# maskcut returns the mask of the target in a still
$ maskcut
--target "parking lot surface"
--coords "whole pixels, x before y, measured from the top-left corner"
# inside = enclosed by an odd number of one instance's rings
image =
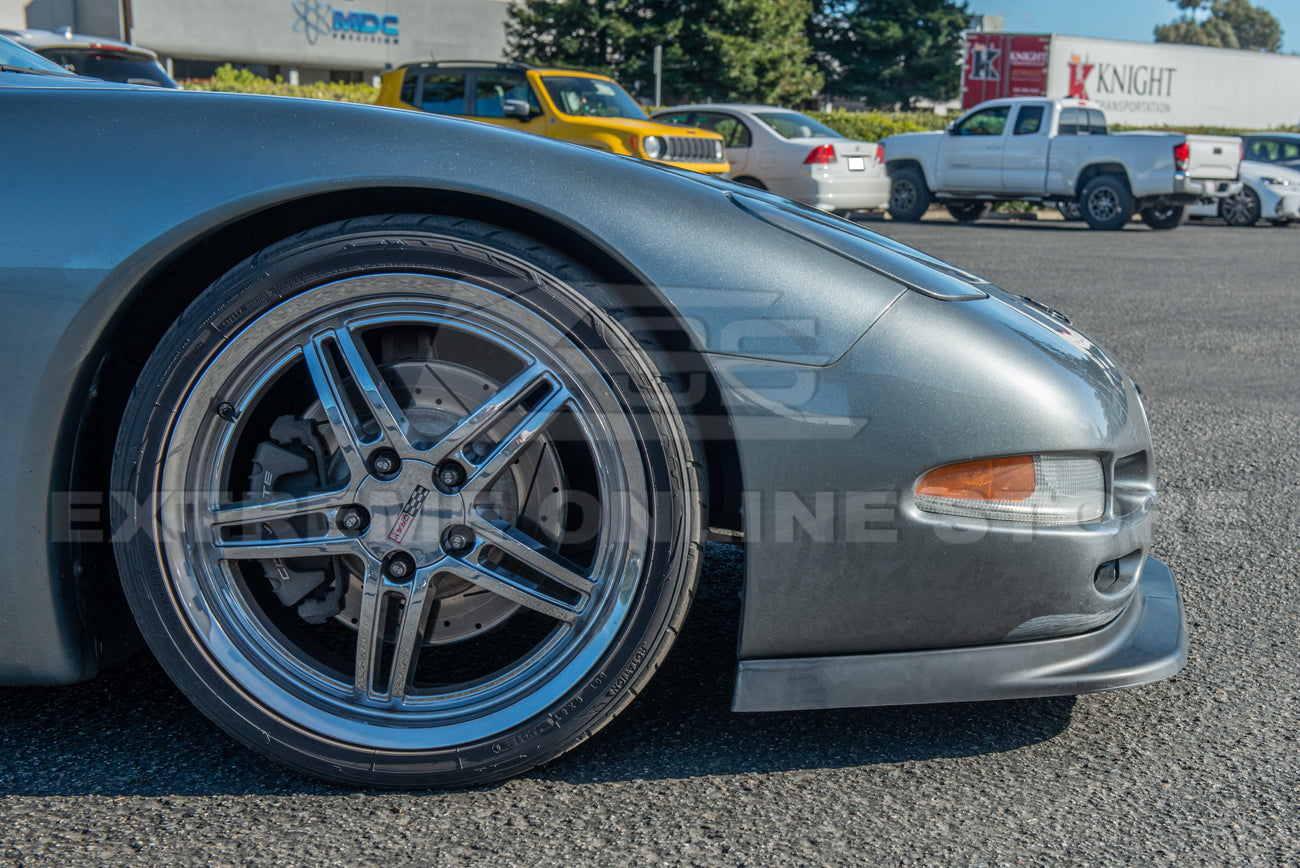
[[[0,692],[0,865],[585,865],[1025,865],[1300,864],[1300,638],[1300,275],[1296,274],[1300,230],[1189,225],[1173,231],[1101,233],[1058,221],[900,224],[868,219],[867,225],[1061,310],[1122,361],[1143,390],[1156,443],[1163,512],[1154,554],[1171,565],[1184,590],[1192,642],[1189,665],[1178,677],[1149,687],[1086,697],[936,706],[746,715],[730,713],[741,559],[734,547],[711,546],[699,597],[676,648],[644,694],[613,724],[577,751],[520,779],[466,792],[354,792],[294,775],[233,743],[189,706],[145,653],[81,686]]]

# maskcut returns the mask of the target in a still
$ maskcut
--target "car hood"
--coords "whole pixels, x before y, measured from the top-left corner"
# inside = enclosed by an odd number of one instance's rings
[[[1293,186],[1300,187],[1300,171],[1277,164],[1260,161],[1247,160],[1240,163],[1240,173],[1243,180],[1258,181],[1264,178],[1271,178],[1284,181]]]

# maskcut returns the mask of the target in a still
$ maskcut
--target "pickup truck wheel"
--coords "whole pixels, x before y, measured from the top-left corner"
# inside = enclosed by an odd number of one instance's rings
[[[1140,213],[1142,221],[1153,230],[1166,230],[1175,228],[1182,223],[1185,209],[1180,205],[1161,205],[1143,209]]]
[[[895,220],[906,222],[918,222],[927,210],[931,200],[931,194],[923,176],[916,168],[906,168],[898,171],[892,177],[890,200],[888,210],[891,217]]]
[[[1125,182],[1115,175],[1102,175],[1089,181],[1083,190],[1080,200],[1080,205],[1084,219],[1092,229],[1107,230],[1121,230],[1132,216],[1134,208],[1132,196]]]
[[[1261,206],[1259,198],[1253,189],[1247,186],[1243,186],[1242,190],[1238,193],[1220,200],[1219,207],[1219,216],[1232,226],[1253,226],[1261,217]]]
[[[987,211],[989,206],[987,202],[963,200],[946,203],[946,208],[955,220],[962,223],[972,223],[981,218]]]

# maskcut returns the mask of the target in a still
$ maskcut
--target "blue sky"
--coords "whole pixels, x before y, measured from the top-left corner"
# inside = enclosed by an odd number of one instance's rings
[[[1154,26],[1174,20],[1181,12],[1172,0],[966,0],[971,13],[1001,15],[1005,21],[1005,29],[1010,32],[1051,33],[1152,42]],[[1300,0],[1252,0],[1254,5],[1267,9],[1278,19],[1283,29],[1283,51],[1290,53],[1300,52]]]

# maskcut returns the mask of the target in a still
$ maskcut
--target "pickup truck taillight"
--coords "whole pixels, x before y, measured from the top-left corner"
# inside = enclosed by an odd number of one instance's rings
[[[808,155],[804,161],[805,164],[828,164],[838,161],[833,145],[825,144],[813,149]]]
[[[878,164],[884,164],[885,160],[885,149],[883,144],[877,144],[875,159]]]
[[[1180,171],[1185,171],[1188,167],[1190,159],[1190,146],[1185,140],[1184,142],[1174,146],[1173,150],[1176,169]]]

